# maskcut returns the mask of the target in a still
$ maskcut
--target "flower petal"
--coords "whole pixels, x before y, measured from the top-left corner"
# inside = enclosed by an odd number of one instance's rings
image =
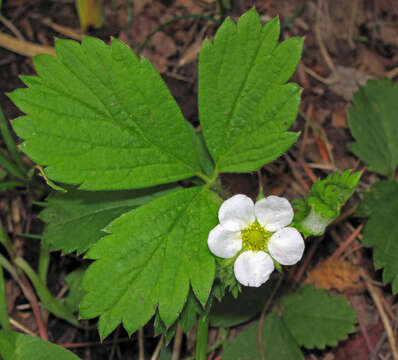
[[[208,238],[208,246],[211,252],[215,255],[222,258],[232,258],[240,251],[242,247],[242,243],[241,236],[240,232],[232,232],[224,228],[220,225],[218,225],[210,231]]]
[[[288,225],[292,222],[294,214],[292,207],[288,200],[282,197],[275,196],[271,195],[264,199],[258,201],[255,205],[255,214],[259,223],[268,231],[275,231],[279,230]]]
[[[302,257],[305,248],[304,241],[301,235],[295,228],[291,227],[285,227],[272,235],[268,243],[268,249],[272,257],[282,265],[293,265],[297,263]]]
[[[266,253],[262,251],[255,252],[251,251],[246,251],[239,255],[234,264],[234,273],[237,280],[242,284],[246,286],[259,287],[269,279],[270,275],[274,269],[274,264],[272,258]]]
[[[252,200],[245,195],[239,194],[230,198],[223,202],[219,210],[218,217],[219,215],[220,224],[226,229],[232,231],[237,231],[242,230],[247,227],[255,221],[254,204]]]

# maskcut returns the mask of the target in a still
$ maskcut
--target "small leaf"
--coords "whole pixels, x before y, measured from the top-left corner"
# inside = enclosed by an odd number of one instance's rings
[[[79,254],[87,250],[101,238],[106,234],[103,230],[111,221],[134,208],[177,188],[177,186],[172,186],[168,185],[159,187],[132,191],[118,191],[98,192],[80,191],[71,189],[66,193],[62,193],[56,192],[51,194],[48,199],[48,206],[41,212],[40,217],[47,225],[43,234],[43,238],[46,243],[51,245],[52,250],[61,250],[65,253],[69,253],[75,251]]]
[[[32,159],[45,168],[46,175],[54,181],[80,185],[80,189],[93,190],[117,190],[147,187],[164,183],[169,183],[190,177],[200,172],[188,124],[160,76],[147,59],[139,60],[131,50],[119,40],[114,39],[110,47],[98,39],[85,36],[81,45],[71,40],[56,40],[57,57],[42,55],[35,58],[35,68],[40,77],[22,77],[29,88],[15,90],[10,96],[17,106],[28,115],[12,121],[14,129],[21,138],[25,139],[22,148]]]
[[[210,320],[211,326],[218,327],[231,327],[245,322],[249,320],[259,313],[263,307],[272,290],[273,284],[270,280],[259,288],[249,287],[243,287],[242,291],[236,299],[229,291],[220,302],[216,300],[214,302],[210,314]]]
[[[65,297],[64,302],[65,306],[73,313],[78,312],[80,303],[84,295],[84,291],[81,288],[81,284],[85,271],[84,267],[81,267],[66,275],[65,280],[68,286],[68,295]]]
[[[309,196],[303,201],[296,201],[295,207],[298,211],[295,215],[294,222],[294,226],[298,228],[306,237],[312,235],[319,235],[323,234],[326,228],[333,220],[337,218],[340,213],[340,209],[353,194],[358,184],[361,174],[360,172],[353,173],[349,170],[342,172],[337,172],[333,174],[329,174],[327,178],[323,180],[317,180],[312,186]]]
[[[366,195],[359,209],[363,215],[371,215],[367,223],[364,230],[362,242],[364,246],[373,248],[373,253],[374,265],[377,270],[383,268],[383,282],[387,283],[392,282],[392,289],[394,294],[398,293],[398,224],[397,220],[398,208],[398,183],[394,181],[382,181],[375,184]]]
[[[202,304],[206,303],[213,282],[215,271],[214,257],[209,252],[206,241],[209,231],[217,224],[217,212],[221,201],[216,194],[204,187],[196,187],[173,192],[127,213],[112,222],[107,229],[111,235],[105,237],[92,247],[87,256],[92,259],[98,259],[89,267],[83,280],[83,287],[87,292],[80,306],[81,315],[85,318],[100,316],[99,327],[101,338],[106,337],[121,321],[128,332],[132,333],[145,324],[154,314],[158,306],[161,319],[167,327],[174,323],[185,304],[190,284],[195,295]]]
[[[0,356],[5,360],[46,360],[50,359],[65,360],[79,360],[79,358],[71,352],[62,347],[36,337],[25,335],[17,332],[11,331],[0,330]]]
[[[188,334],[189,332],[192,328],[196,320],[197,316],[197,314],[201,311],[201,307],[198,301],[192,291],[190,291],[187,300],[183,309],[181,313],[179,321],[184,332],[184,333]]]
[[[217,32],[213,44],[207,40],[203,44],[199,61],[199,88],[198,97],[200,121],[207,146],[220,172],[247,172],[255,170],[280,156],[296,141],[298,133],[286,132],[297,116],[301,89],[295,84],[282,85],[292,76],[301,56],[303,40],[299,38],[290,38],[276,47],[280,31],[279,20],[275,18],[262,27],[258,13],[253,8],[243,15],[236,26],[231,19],[226,19]]]
[[[363,161],[369,165],[369,170],[377,172],[383,175],[393,175],[398,164],[398,143],[396,139],[396,134],[398,106],[398,84],[393,85],[389,79],[384,79],[379,81],[369,80],[365,86],[359,88],[359,91],[354,94],[354,106],[348,109],[348,121],[351,132],[356,141],[351,144],[351,150]]]
[[[297,344],[282,320],[275,311],[264,317],[262,332],[262,343],[265,356],[267,360],[305,360]],[[257,345],[258,323],[257,321],[244,330],[225,347],[223,353],[223,359],[228,360],[248,360],[261,359]]]
[[[286,296],[281,300],[283,319],[287,327],[299,345],[302,345],[309,349],[315,348],[324,349],[327,345],[332,346],[336,345],[338,341],[345,339],[348,334],[355,331],[356,315],[355,311],[351,308],[347,300],[340,296],[331,296],[324,290],[316,290],[311,286],[307,286],[300,289],[294,293]]]

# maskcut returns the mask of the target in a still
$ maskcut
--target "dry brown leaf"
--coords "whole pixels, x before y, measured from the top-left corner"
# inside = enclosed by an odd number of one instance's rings
[[[332,125],[336,127],[339,127],[348,128],[347,119],[346,109],[345,106],[342,106],[337,109],[337,110],[333,112],[332,117]]]
[[[364,292],[364,286],[360,278],[360,268],[357,266],[343,259],[332,259],[328,258],[319,262],[312,270],[308,271],[305,283],[313,283],[316,288],[322,288],[328,290],[334,289],[342,293],[347,293],[352,294]]]
[[[376,77],[383,77],[386,71],[383,63],[380,57],[374,52],[369,50],[365,47],[361,45],[360,52],[358,62],[360,70],[368,74],[373,75]]]
[[[336,71],[338,75],[340,80],[336,83],[329,86],[332,91],[346,100],[351,102],[354,92],[358,91],[358,85],[365,85],[366,81],[373,78],[373,77],[358,70],[354,68],[342,66],[336,66]]]

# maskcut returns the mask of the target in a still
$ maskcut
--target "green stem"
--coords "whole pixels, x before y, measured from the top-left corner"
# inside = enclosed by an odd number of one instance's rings
[[[9,152],[16,163],[17,164],[20,171],[23,179],[26,179],[27,169],[24,163],[23,162],[11,133],[9,129],[3,112],[0,106],[0,130]]]
[[[206,360],[207,356],[207,346],[208,338],[209,318],[207,312],[203,312],[205,313],[201,314],[198,320],[197,336],[196,343],[196,360]]]
[[[218,24],[219,20],[212,18],[212,17],[201,14],[186,14],[174,18],[162,24],[161,24],[149,34],[148,35],[138,49],[137,53],[140,54],[145,48],[148,44],[151,38],[159,31],[160,31],[167,26],[171,24],[179,21],[184,19],[193,18],[205,20],[214,22]]]
[[[7,251],[10,257],[13,258],[14,254],[14,250],[13,245],[5,231],[3,226],[0,222],[0,243],[3,244],[3,245]],[[1,266],[1,262],[0,264]]]
[[[3,329],[6,330],[10,331],[11,329],[11,325],[9,320],[7,307],[6,302],[5,284],[4,281],[3,270],[1,266],[0,268],[0,323]]]
[[[15,164],[11,161],[1,152],[0,153],[0,166],[4,167],[8,172],[14,176],[23,180],[25,180],[26,177],[24,173],[18,168],[16,164]]]

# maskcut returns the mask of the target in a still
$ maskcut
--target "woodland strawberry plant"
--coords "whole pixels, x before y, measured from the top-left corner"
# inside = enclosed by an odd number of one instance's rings
[[[66,254],[75,252],[92,261],[88,268],[69,280],[77,285],[82,277],[81,292],[73,292],[73,298],[50,309],[52,313],[73,323],[76,319],[72,314],[78,310],[81,319],[98,318],[98,329],[101,339],[105,339],[121,323],[129,335],[151,322],[156,334],[165,333],[170,340],[178,324],[188,333],[198,317],[196,359],[206,359],[208,325],[228,327],[246,321],[257,314],[275,285],[271,272],[299,262],[305,251],[305,238],[322,234],[357,187],[360,173],[338,172],[314,184],[308,197],[292,206],[287,199],[260,193],[256,203],[243,194],[230,197],[221,186],[220,173],[252,172],[280,157],[295,143],[300,133],[288,131],[297,116],[301,90],[297,84],[287,82],[299,64],[304,39],[291,38],[278,44],[280,27],[277,17],[262,26],[254,8],[243,15],[236,24],[230,19],[225,20],[212,41],[206,40],[200,52],[198,102],[200,130],[194,128],[184,117],[159,74],[147,59],[138,57],[121,41],[113,39],[109,46],[97,38],[85,37],[81,44],[70,40],[56,40],[56,56],[42,55],[33,59],[38,76],[21,76],[27,88],[16,90],[8,96],[26,114],[12,122],[15,131],[24,141],[21,146],[24,152],[41,167],[48,182],[64,190],[52,193],[41,218],[47,223],[42,245]],[[319,348],[335,344],[355,329],[356,315],[344,298],[328,295],[325,291],[306,286],[277,299],[282,311],[268,314],[261,329],[263,349],[268,359],[303,359],[300,347]],[[60,359],[74,359],[72,355],[40,340],[29,342],[25,336],[1,330],[0,343],[6,344],[1,356],[25,349],[20,359],[31,359],[33,348],[45,347]],[[253,359],[260,355],[255,344],[258,324],[254,324],[225,349],[226,358]],[[21,258],[15,261],[35,278]],[[235,315],[223,313],[229,306],[235,307]],[[244,336],[245,340],[237,351],[234,347]],[[36,280],[42,287],[45,276]]]

